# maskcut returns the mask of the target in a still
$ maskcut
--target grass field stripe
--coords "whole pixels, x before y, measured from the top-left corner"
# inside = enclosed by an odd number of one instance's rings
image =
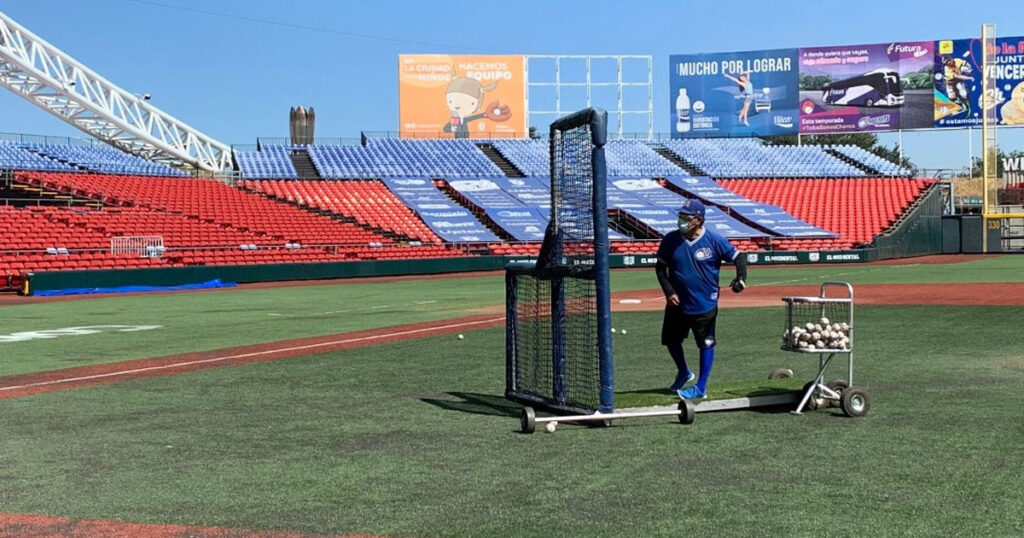
[[[266,350],[255,352],[191,361],[104,373],[87,376],[68,378],[12,386],[0,387],[0,391],[9,391],[44,386],[85,381],[133,374],[151,371],[171,369],[200,364],[206,364],[244,358],[305,350],[336,345],[390,338],[490,323],[495,323],[505,320],[503,316],[487,319],[397,332],[311,344]]]

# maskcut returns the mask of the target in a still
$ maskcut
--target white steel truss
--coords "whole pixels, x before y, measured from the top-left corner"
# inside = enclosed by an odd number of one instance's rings
[[[195,168],[213,172],[223,171],[231,168],[231,147],[209,137],[151,105],[147,96],[140,96],[120,88],[28,30],[0,11],[0,84],[20,96],[75,127],[119,149],[146,159],[177,167]]]

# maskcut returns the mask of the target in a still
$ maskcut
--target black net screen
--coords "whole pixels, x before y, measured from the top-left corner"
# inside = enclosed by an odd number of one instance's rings
[[[598,298],[594,267],[596,250],[595,243],[593,145],[590,124],[554,132],[551,140],[552,198],[551,219],[536,267],[530,270],[510,271],[508,280],[508,384],[507,392],[513,398],[526,396],[560,408],[593,411],[601,406],[601,369],[598,332]]]

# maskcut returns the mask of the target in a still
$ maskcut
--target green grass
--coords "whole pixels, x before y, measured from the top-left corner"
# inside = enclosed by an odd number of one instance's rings
[[[718,383],[710,385],[707,390],[707,400],[702,400],[695,402],[760,396],[773,395],[796,391],[802,388],[808,379],[765,379],[726,383]],[[678,403],[679,399],[678,395],[667,388],[657,388],[648,390],[628,391],[620,391],[615,394],[615,408],[629,408],[673,405]],[[695,363],[692,368],[698,368]]]
[[[951,535],[1018,536],[1024,533],[1019,476],[1024,447],[1020,426],[1024,397],[1024,340],[1019,329],[1018,307],[863,307],[858,310],[856,382],[872,391],[872,411],[863,419],[847,419],[834,409],[793,416],[782,411],[703,414],[689,427],[665,417],[624,421],[606,430],[563,424],[557,434],[518,434],[517,407],[503,400],[503,331],[498,329],[466,333],[466,339],[435,337],[295,359],[0,401],[0,510],[76,517],[266,529],[417,536],[667,536]],[[815,358],[778,351],[780,308],[729,310],[719,317],[720,349],[710,386],[764,379],[771,367],[792,367],[802,381],[814,373]],[[615,314],[614,325],[630,331],[615,340],[617,390],[626,392],[658,390],[671,380],[673,365],[657,341],[660,313]]]
[[[496,310],[504,301],[503,275],[379,283],[343,283],[289,288],[233,290],[209,293],[108,297],[94,300],[8,306],[2,308],[4,334],[91,325],[160,325],[157,330],[130,333],[107,331],[98,334],[19,342],[0,342],[0,376],[45,371],[76,366],[199,351],[463,316]],[[816,284],[832,278],[859,283],[889,282],[894,283],[984,281],[1014,282],[1024,279],[1024,256],[1004,256],[950,265],[922,265],[910,260],[901,265],[862,265],[784,268],[752,267],[750,284]],[[613,271],[613,287],[619,291],[657,288],[652,270]]]

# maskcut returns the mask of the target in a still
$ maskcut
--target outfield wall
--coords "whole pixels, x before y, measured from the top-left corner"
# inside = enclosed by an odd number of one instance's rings
[[[242,283],[375,277],[439,274],[502,270],[509,262],[533,262],[533,258],[518,256],[485,256],[479,257],[414,260],[391,260],[301,264],[286,264],[172,267],[168,268],[48,272],[29,273],[28,292],[80,288],[105,288],[127,286],[148,286],[159,287],[201,283],[217,279],[226,282]],[[857,263],[878,259],[873,249],[843,251],[801,252],[761,252],[748,255],[751,264],[758,265],[834,263]],[[653,267],[656,261],[654,254],[614,254],[609,256],[610,268]]]

